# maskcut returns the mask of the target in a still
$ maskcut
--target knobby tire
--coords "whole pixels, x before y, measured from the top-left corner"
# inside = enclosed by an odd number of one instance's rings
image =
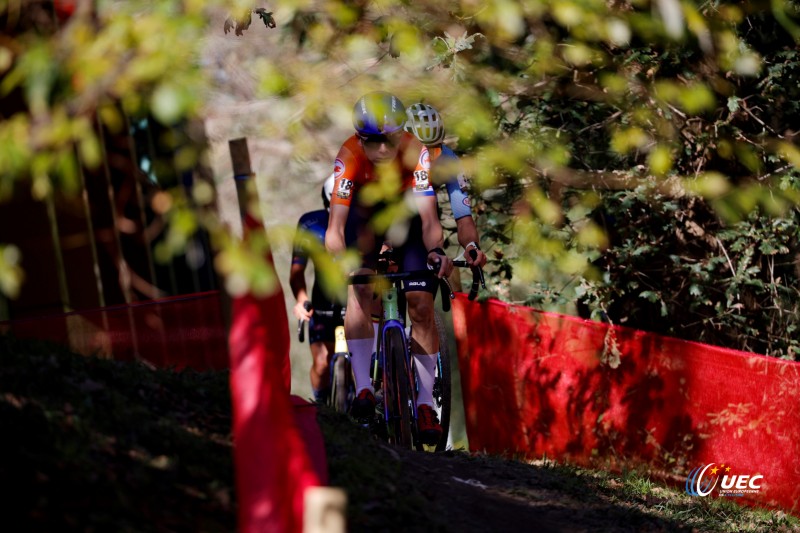
[[[348,381],[348,376],[350,371],[347,358],[343,356],[338,356],[334,362],[331,396],[331,403],[333,407],[337,412],[346,413],[348,410],[348,396],[349,392]]]
[[[383,340],[385,359],[383,368],[385,393],[384,397],[389,437],[391,442],[404,448],[411,449],[413,445],[412,412],[411,407],[412,392],[407,358],[401,330],[394,328],[389,328],[386,332]]]
[[[438,313],[435,313],[434,318],[439,340],[439,350],[440,354],[434,386],[434,405],[437,409],[442,429],[442,434],[436,446],[436,451],[444,451],[447,447],[451,414],[451,363],[447,332],[442,319]]]

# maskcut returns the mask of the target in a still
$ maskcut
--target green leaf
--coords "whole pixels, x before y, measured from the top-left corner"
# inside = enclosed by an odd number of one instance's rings
[[[647,300],[651,302],[655,302],[661,299],[660,298],[660,297],[656,292],[652,291],[642,291],[638,296]]]

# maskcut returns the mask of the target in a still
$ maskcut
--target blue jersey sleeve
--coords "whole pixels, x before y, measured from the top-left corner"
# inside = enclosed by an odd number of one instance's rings
[[[293,244],[292,260],[291,263],[294,264],[306,265],[309,260],[302,244],[302,234],[303,230],[302,219],[298,224]]]
[[[303,239],[313,239],[324,245],[325,232],[327,230],[328,216],[326,209],[305,213],[299,220],[293,247],[292,260],[292,264],[297,264],[306,265],[308,261],[308,256],[304,244]]]
[[[468,185],[466,177],[459,168],[458,172],[454,172],[447,178],[446,187],[449,197],[454,219],[457,220],[463,217],[472,215],[471,206],[471,201],[467,193]],[[458,161],[458,157],[448,146],[442,146],[442,152],[439,159],[446,158]]]

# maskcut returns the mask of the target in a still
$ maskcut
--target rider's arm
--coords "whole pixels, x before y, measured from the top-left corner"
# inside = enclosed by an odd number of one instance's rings
[[[356,191],[356,177],[359,172],[359,164],[348,146],[349,140],[340,148],[334,163],[334,181],[329,212],[329,220],[324,240],[327,251],[335,256],[346,251],[345,228],[353,195]]]
[[[462,170],[459,160],[455,153],[446,146],[442,146],[441,156],[435,162],[433,172],[440,172],[447,177],[446,186],[454,219],[456,219],[458,242],[465,250],[465,258],[468,264],[483,267],[486,262],[486,257],[479,247],[479,234],[472,214],[468,192],[468,181]],[[474,250],[476,256],[474,260],[469,252]]]
[[[436,206],[436,196],[422,196],[416,198],[418,208],[422,223],[422,237],[427,250],[432,250],[436,248],[442,248],[444,243],[444,237]]]
[[[423,242],[428,252],[428,262],[431,264],[439,263],[440,267],[437,276],[442,277],[449,275],[453,267],[452,262],[444,253],[442,249],[444,241],[443,230],[438,215],[436,200],[436,196],[419,196],[416,199],[422,223],[422,234]]]
[[[456,220],[457,228],[457,232],[459,244],[465,249],[465,260],[471,265],[483,267],[487,259],[485,255],[479,248],[479,235],[476,225],[472,216],[465,216]],[[477,256],[473,259],[470,253],[473,249]]]
[[[289,281],[292,292],[295,298],[299,302],[301,299],[308,300],[307,287],[305,277],[306,263],[292,263],[290,270]]]
[[[308,213],[301,217],[298,223],[297,231],[294,239],[289,280],[292,293],[296,299],[296,303],[293,309],[293,313],[296,318],[302,320],[309,320],[311,316],[311,312],[305,309],[304,305],[309,299],[305,277],[305,272],[308,261],[308,252],[304,244],[305,240],[308,238],[307,227],[310,214]]]
[[[305,303],[309,301],[305,277],[306,263],[293,263],[291,266],[289,280],[291,289],[296,301],[293,311],[294,316],[300,320],[310,320],[313,310],[305,308]]]
[[[440,268],[437,276],[442,277],[450,274],[453,268],[451,259],[447,258],[442,249],[444,242],[444,235],[438,213],[436,196],[429,179],[430,169],[429,155],[427,150],[417,139],[412,140],[420,149],[418,162],[413,174],[412,189],[422,223],[422,235],[423,243],[428,251],[428,264],[440,263]]]
[[[325,235],[325,245],[327,250],[332,254],[337,255],[343,253],[346,249],[345,234],[344,232],[349,210],[349,205],[336,204],[338,205],[331,205],[328,228]]]

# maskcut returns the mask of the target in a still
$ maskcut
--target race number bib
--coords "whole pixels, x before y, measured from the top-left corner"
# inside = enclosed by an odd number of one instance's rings
[[[422,170],[414,171],[415,183],[415,190],[419,192],[426,191],[430,189],[429,176],[427,171]]]
[[[342,199],[346,199],[350,198],[353,186],[353,182],[350,180],[342,178],[340,179],[336,194],[338,198]]]

